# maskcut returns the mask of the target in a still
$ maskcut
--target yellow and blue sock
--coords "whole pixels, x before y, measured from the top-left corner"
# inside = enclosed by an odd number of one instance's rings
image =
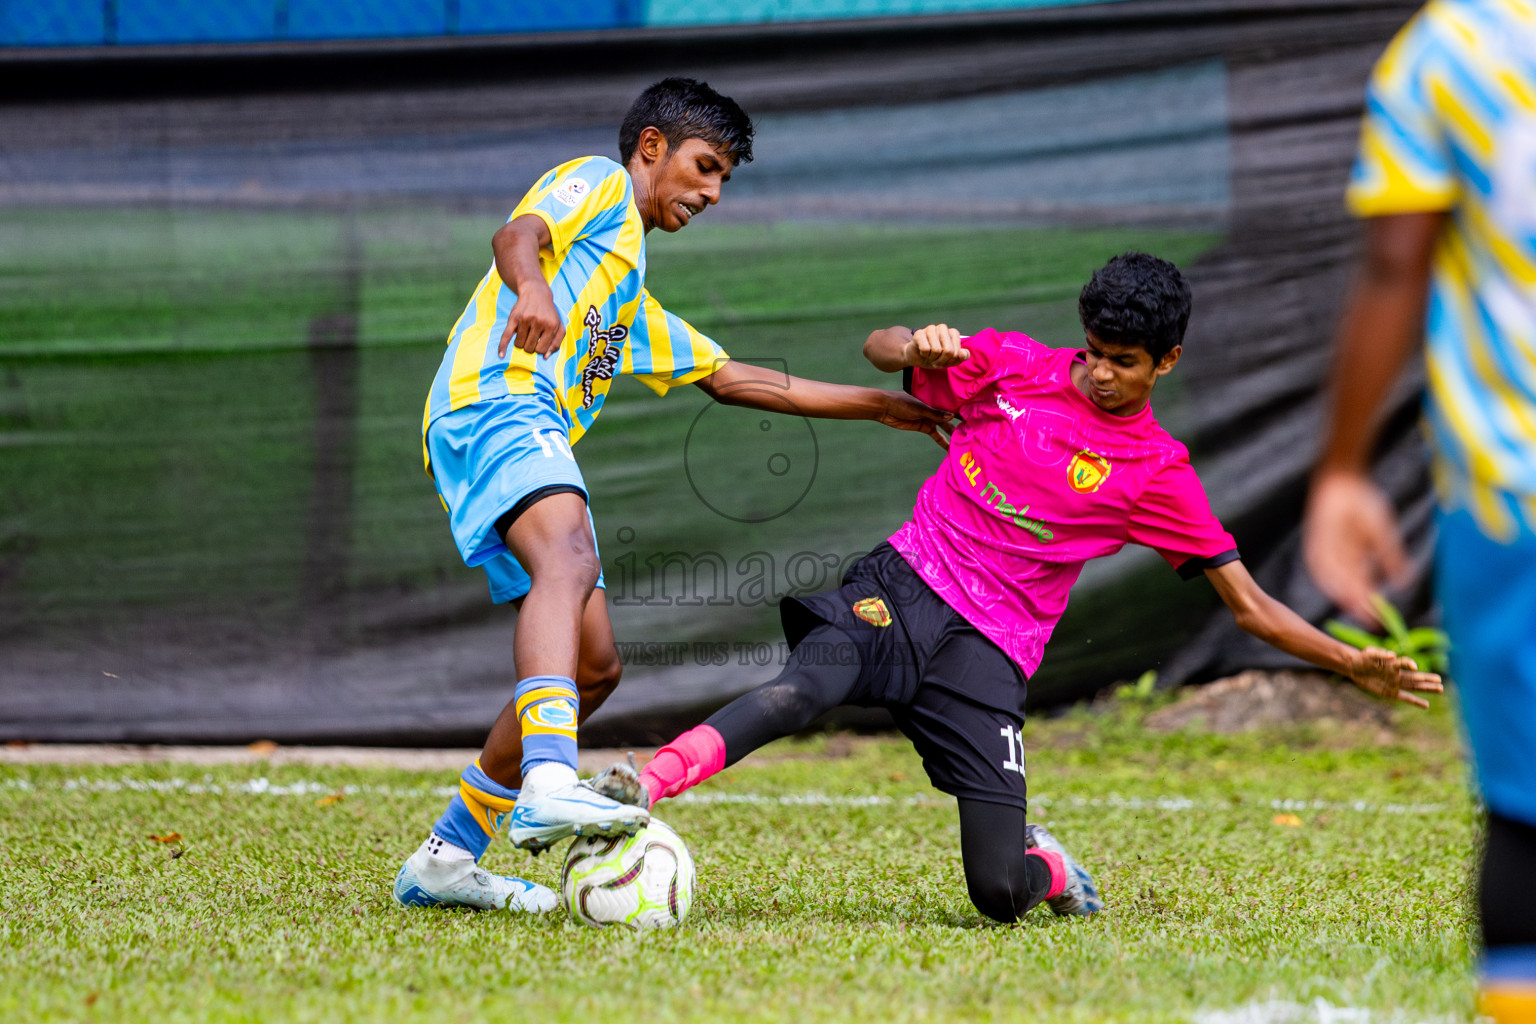
[[[461,772],[459,792],[453,797],[444,813],[433,826],[433,833],[447,842],[470,851],[478,861],[502,826],[503,821],[514,808],[519,792],[495,782],[481,769],[479,759]]]
[[[523,743],[522,772],[526,775],[531,768],[543,762],[558,762],[575,770],[577,763],[577,721],[579,702],[578,692],[573,680],[564,676],[545,675],[528,677],[518,682],[515,693],[515,706],[520,721]]]

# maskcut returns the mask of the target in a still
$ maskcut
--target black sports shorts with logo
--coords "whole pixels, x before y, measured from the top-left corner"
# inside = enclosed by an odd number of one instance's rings
[[[1026,681],[1013,659],[942,600],[889,543],[883,543],[849,569],[839,589],[780,602],[785,638],[801,663],[859,664],[861,673],[846,704],[888,708],[903,733],[914,743],[933,786],[954,796],[1026,808],[1026,785],[1022,738]],[[845,643],[805,645],[807,634],[824,622],[852,637],[853,651]]]

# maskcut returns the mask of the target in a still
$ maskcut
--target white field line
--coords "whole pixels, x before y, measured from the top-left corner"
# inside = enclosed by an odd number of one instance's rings
[[[175,777],[164,779],[94,779],[79,777],[43,785],[24,778],[0,779],[0,791],[82,793],[112,793],[131,792],[198,795],[242,795],[271,797],[374,796],[397,798],[450,797],[458,791],[456,786],[401,787],[365,785],[336,785],[313,781],[274,783],[263,776],[229,784]],[[858,807],[902,805],[925,806],[948,804],[951,798],[940,794],[921,794],[900,798],[876,794],[855,796],[808,792],[781,794],[714,792],[693,790],[674,798],[673,803],[696,805],[725,804]],[[1237,810],[1266,804],[1234,804],[1229,801],[1169,796],[1153,798],[1111,796],[1055,798],[1041,794],[1030,798],[1031,807],[1036,809],[1099,808],[1172,812]],[[1435,803],[1393,803],[1284,799],[1269,799],[1267,808],[1279,811],[1348,811],[1370,814],[1432,815],[1446,812],[1447,805]]]
[[[1335,1006],[1325,999],[1318,998],[1307,1004],[1276,1000],[1250,1003],[1234,1009],[1197,1011],[1192,1017],[1194,1024],[1441,1024],[1460,1019],[1449,1015],[1431,1018],[1411,1017],[1398,1010],[1385,1011],[1362,1008]]]

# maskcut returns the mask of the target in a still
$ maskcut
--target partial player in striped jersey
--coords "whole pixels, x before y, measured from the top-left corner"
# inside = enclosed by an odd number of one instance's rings
[[[1374,622],[1373,590],[1408,569],[1391,504],[1368,475],[1377,414],[1400,371],[1424,337],[1428,388],[1425,409],[1439,503],[1435,588],[1452,643],[1451,664],[1489,822],[1480,875],[1483,1013],[1501,1021],[1536,1021],[1536,748],[1536,4],[1528,0],[1433,0],[1398,34],[1371,74],[1358,158],[1347,196],[1351,210],[1367,221],[1367,254],[1342,322],[1330,427],[1312,488],[1305,533],[1306,561],[1320,588],[1359,619]]]

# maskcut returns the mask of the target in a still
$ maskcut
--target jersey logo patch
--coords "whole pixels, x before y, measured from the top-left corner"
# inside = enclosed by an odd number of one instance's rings
[[[594,385],[597,380],[611,380],[616,370],[621,352],[621,343],[628,337],[628,329],[622,325],[614,325],[610,330],[601,330],[602,318],[594,305],[590,305],[583,322],[589,331],[589,360],[582,373],[583,408],[590,408],[595,401]]]
[[[1014,406],[1011,404],[1000,395],[997,395],[995,400],[998,407],[1012,420],[1017,420],[1024,412],[1023,408]]]
[[[1111,463],[1104,457],[1085,449],[1078,452],[1073,458],[1068,469],[1068,481],[1073,490],[1079,493],[1086,494],[1095,492],[1107,479],[1111,472]]]
[[[893,620],[887,607],[881,598],[874,597],[859,600],[853,604],[852,609],[857,616],[875,626],[880,627],[888,627]]]
[[[590,190],[590,185],[583,179],[574,177],[568,179],[555,189],[551,194],[557,201],[570,208],[577,206]]]

